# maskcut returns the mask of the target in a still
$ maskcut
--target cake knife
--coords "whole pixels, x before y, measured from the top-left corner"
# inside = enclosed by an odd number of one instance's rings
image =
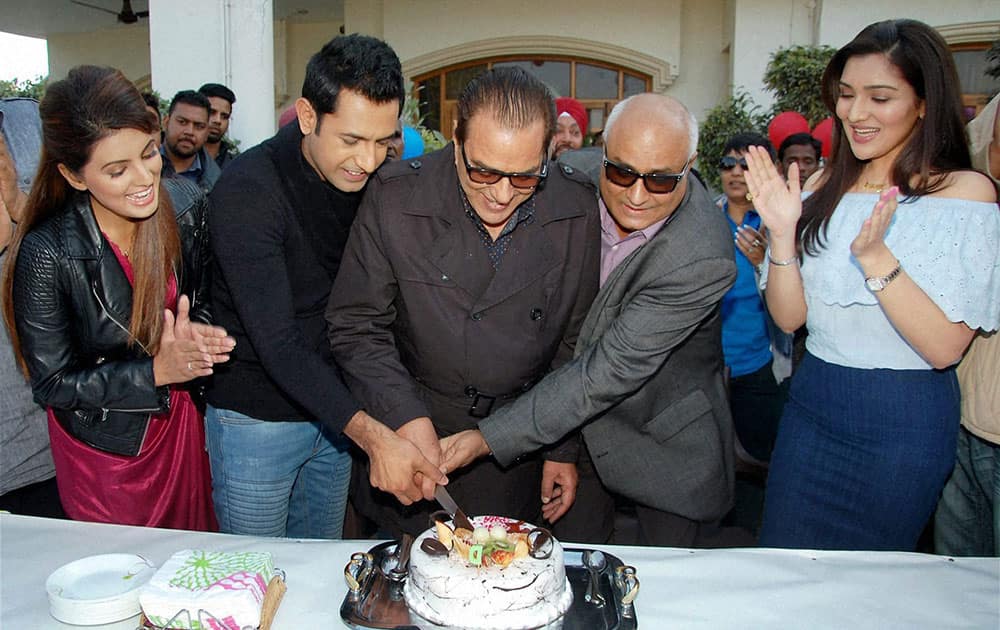
[[[444,486],[438,485],[435,490],[435,498],[452,518],[455,526],[465,528],[472,532],[475,529],[464,512],[460,509],[455,501]]]

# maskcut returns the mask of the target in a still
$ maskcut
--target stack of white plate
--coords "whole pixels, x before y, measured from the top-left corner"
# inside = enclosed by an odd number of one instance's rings
[[[130,554],[107,554],[87,557],[62,566],[51,574],[45,583],[52,616],[65,623],[77,625],[99,625],[127,619],[140,613],[139,590],[155,573],[156,567],[141,556]]]

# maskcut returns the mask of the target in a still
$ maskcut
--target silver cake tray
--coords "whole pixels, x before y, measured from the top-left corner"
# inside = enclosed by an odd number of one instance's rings
[[[439,625],[422,618],[408,608],[403,597],[403,579],[389,579],[390,569],[396,565],[399,544],[394,541],[378,544],[367,552],[356,552],[345,569],[345,576],[349,589],[341,607],[341,617],[348,627],[357,629],[378,628],[400,630],[461,630]],[[584,563],[584,553],[595,550],[569,547],[564,549],[566,575],[573,590],[573,603],[565,615],[544,627],[565,630],[635,630],[637,622],[633,601],[638,592],[639,584],[634,568],[623,564],[616,556],[602,551],[608,564],[598,574],[598,591],[605,603],[599,604],[587,600],[586,594],[590,581],[590,572]]]

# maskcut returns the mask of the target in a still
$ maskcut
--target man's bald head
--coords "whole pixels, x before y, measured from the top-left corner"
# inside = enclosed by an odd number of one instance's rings
[[[605,124],[603,135],[606,142],[613,133],[613,128],[619,117],[626,114],[630,118],[634,117],[646,125],[664,125],[687,137],[689,142],[687,151],[689,158],[697,151],[699,132],[697,120],[679,100],[669,96],[650,93],[642,93],[630,97],[619,102],[612,110]]]
[[[605,150],[606,162],[600,176],[601,196],[621,235],[644,229],[666,219],[679,207],[687,191],[687,171],[696,154],[698,135],[697,122],[683,104],[671,97],[647,93],[633,96],[619,103],[612,111],[605,126]],[[669,192],[649,192],[647,180],[637,175],[657,175],[659,181],[676,182],[676,187]],[[654,190],[662,190],[662,186],[654,186]],[[610,170],[614,179],[607,177]],[[622,185],[632,179],[631,185]]]

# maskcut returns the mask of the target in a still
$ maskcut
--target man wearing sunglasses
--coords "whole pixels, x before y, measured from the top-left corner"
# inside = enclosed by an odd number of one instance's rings
[[[519,68],[499,68],[473,79],[460,96],[453,143],[432,154],[386,164],[373,178],[357,215],[326,313],[334,355],[354,393],[369,410],[392,428],[401,427],[434,463],[440,456],[438,437],[468,429],[527,390],[547,372],[570,359],[579,329],[598,287],[599,223],[595,191],[584,176],[547,160],[547,149],[555,129],[555,106],[545,85]],[[486,460],[449,478],[448,490],[468,514],[499,514],[533,522],[558,521],[574,501],[578,439],[554,450],[504,466]],[[391,534],[421,532],[437,505],[426,503],[403,509],[393,497],[360,484],[354,496],[356,506]],[[565,537],[580,540],[573,531]]]
[[[691,547],[713,544],[718,522],[731,507],[734,481],[733,430],[724,387],[719,302],[735,279],[733,246],[727,225],[703,186],[689,173],[697,145],[697,123],[680,101],[661,95],[641,94],[617,104],[605,126],[606,150],[600,182],[602,235],[601,288],[581,330],[573,360],[552,373],[516,401],[479,422],[479,431],[470,431],[442,440],[443,469],[454,475],[454,468],[485,455],[504,465],[581,427],[584,441],[604,491],[604,504],[592,503],[592,515],[611,511],[615,494],[635,503],[638,522],[638,539],[615,542]],[[582,472],[579,492],[595,495]]]

